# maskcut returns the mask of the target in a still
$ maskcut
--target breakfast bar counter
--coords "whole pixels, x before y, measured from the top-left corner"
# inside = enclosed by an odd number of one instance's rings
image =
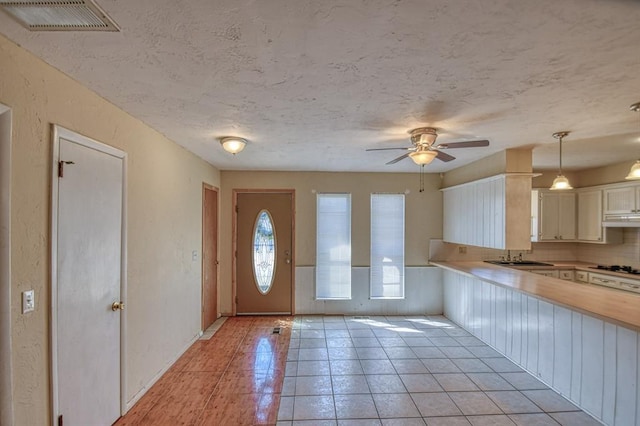
[[[640,294],[622,291],[599,286],[562,280],[555,278],[542,276],[514,268],[495,265],[480,261],[432,261],[431,264],[451,271],[459,273],[502,287],[510,288],[547,301],[554,304],[558,304],[636,330],[640,330]],[[562,263],[554,263],[554,267],[571,266],[581,269],[586,269],[593,265],[576,262],[566,262]],[[527,266],[526,269],[540,269],[540,267],[531,267]]]

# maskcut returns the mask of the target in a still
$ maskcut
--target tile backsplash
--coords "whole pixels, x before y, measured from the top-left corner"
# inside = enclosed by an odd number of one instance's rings
[[[532,243],[531,251],[523,251],[511,250],[511,256],[517,256],[521,252],[525,260],[548,261],[582,261],[597,264],[616,265],[627,265],[640,269],[640,228],[625,228],[623,234],[623,244],[558,243],[554,242],[544,243]],[[431,239],[430,244],[430,260],[451,261],[496,260],[502,256],[506,256],[507,251],[464,245],[447,243],[440,240]]]

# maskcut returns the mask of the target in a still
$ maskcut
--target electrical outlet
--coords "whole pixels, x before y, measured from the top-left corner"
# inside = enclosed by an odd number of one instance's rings
[[[34,311],[35,307],[35,299],[34,290],[30,290],[22,292],[22,300],[23,314],[24,314],[28,312]]]
[[[466,254],[467,252],[467,247],[465,246],[459,246],[458,249],[458,253],[461,254]]]

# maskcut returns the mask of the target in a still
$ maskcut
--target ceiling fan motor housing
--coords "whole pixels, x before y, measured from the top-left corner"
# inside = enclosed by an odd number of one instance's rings
[[[411,139],[412,143],[416,146],[431,146],[435,141],[437,137],[437,129],[432,127],[420,127],[422,128],[417,128],[410,131]]]

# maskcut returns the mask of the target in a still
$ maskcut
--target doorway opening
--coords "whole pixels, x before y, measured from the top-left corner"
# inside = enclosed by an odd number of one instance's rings
[[[218,317],[218,267],[219,263],[218,258],[218,189],[203,182],[202,213],[202,325],[202,332],[206,330],[215,322]]]
[[[295,190],[291,189],[256,190],[246,189],[233,189],[233,205],[234,211],[232,227],[233,242],[232,275],[233,315],[278,315],[294,313],[295,251]]]
[[[51,193],[51,366],[53,424],[113,424],[126,410],[125,358],[126,330],[125,306],[126,289],[126,153],[58,126],[53,126]]]
[[[11,228],[10,224],[11,210],[11,149],[12,117],[11,109],[0,103],[0,424],[13,424],[12,389],[11,335]]]

